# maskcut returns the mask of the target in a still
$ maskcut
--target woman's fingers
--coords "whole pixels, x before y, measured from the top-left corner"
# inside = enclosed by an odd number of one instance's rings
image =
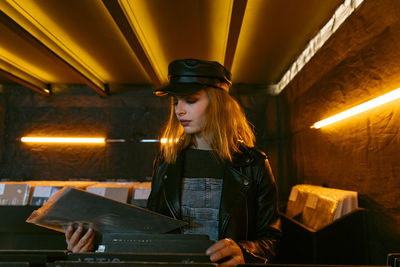
[[[65,235],[67,243],[68,243],[74,231],[74,229],[71,223],[66,230]]]
[[[81,232],[80,230],[79,232],[79,226],[78,228],[74,228],[72,225],[68,227],[68,233],[66,233],[67,249],[71,251],[72,251],[77,242],[78,242]],[[77,239],[78,237],[78,240]]]
[[[78,228],[75,229],[75,230],[70,237],[69,240],[67,238],[67,242],[68,246],[67,249],[74,252],[76,246],[79,241],[83,231],[83,227],[82,224],[79,224]]]
[[[82,252],[86,252],[89,250],[84,250],[87,248],[92,246],[93,244],[93,240],[95,236],[94,232],[92,228],[89,228],[87,232],[86,232],[79,240],[80,234],[78,238],[79,239],[73,240],[78,242],[74,242],[74,246],[72,247],[71,251],[75,253]],[[77,232],[79,228],[80,227],[78,227]],[[79,232],[82,233],[82,231]]]
[[[225,246],[211,254],[210,257],[211,261],[215,261],[214,262],[230,256],[233,255],[233,249],[229,244]]]
[[[239,246],[232,240],[228,238],[220,240],[211,246],[206,252],[207,255],[210,255],[210,260],[214,262],[218,261],[222,259],[227,258],[228,260],[218,265],[221,266],[235,266],[238,264],[244,263],[244,260],[242,252]]]
[[[72,224],[67,229],[65,234],[66,238],[67,246],[67,250],[68,250],[74,253],[82,252],[86,252],[92,250],[94,247],[93,242],[95,237],[95,233],[92,227],[89,227],[89,228],[83,236],[84,228],[82,224],[78,224],[78,226],[75,230]]]
[[[93,242],[89,242],[91,243],[88,243],[84,246],[81,248],[79,252],[82,253],[92,251],[94,248]]]
[[[210,255],[221,249],[225,247],[226,245],[227,240],[225,239],[221,239],[223,240],[220,240],[212,245],[211,247],[207,249],[206,254],[209,255]]]
[[[79,252],[87,252],[92,250],[94,246],[93,245],[93,241],[95,237],[95,234],[92,228],[89,228],[89,229],[86,234],[82,237],[78,243]]]

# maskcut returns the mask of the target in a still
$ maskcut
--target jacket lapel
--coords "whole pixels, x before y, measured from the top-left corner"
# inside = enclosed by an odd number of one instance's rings
[[[183,169],[183,153],[181,153],[174,164],[170,164],[167,170],[165,179],[164,183],[165,189],[165,194],[166,200],[176,218],[181,218],[180,211],[180,201],[182,181]]]
[[[234,208],[245,196],[249,185],[249,181],[248,177],[244,175],[235,169],[231,164],[227,164],[224,177],[221,199],[220,205],[219,216],[219,234],[221,238],[225,231],[229,220],[231,215]]]

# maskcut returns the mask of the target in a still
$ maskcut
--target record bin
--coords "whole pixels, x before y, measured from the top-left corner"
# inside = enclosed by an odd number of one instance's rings
[[[336,220],[318,230],[311,229],[297,220],[298,217],[290,218],[282,211],[286,210],[284,205],[280,210],[283,234],[280,246],[278,258],[278,263],[289,264],[313,264],[336,265],[369,265],[368,242],[366,221],[366,209],[359,208]]]

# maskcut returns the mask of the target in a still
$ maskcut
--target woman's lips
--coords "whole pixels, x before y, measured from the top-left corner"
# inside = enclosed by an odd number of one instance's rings
[[[181,125],[184,126],[184,127],[189,125],[191,121],[189,120],[180,120]]]

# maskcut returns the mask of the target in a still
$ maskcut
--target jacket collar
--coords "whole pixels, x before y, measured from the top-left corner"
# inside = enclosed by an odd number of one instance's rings
[[[254,155],[250,152],[250,148],[248,148],[244,146],[240,146],[239,148],[239,152],[234,153],[232,158],[232,162],[228,162],[229,165],[229,163],[234,167],[244,167],[252,164],[254,161],[255,160]]]

